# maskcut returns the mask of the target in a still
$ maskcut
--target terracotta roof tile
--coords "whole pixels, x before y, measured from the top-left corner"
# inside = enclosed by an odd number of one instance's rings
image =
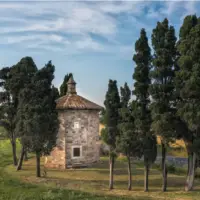
[[[82,97],[78,95],[74,94],[68,94],[56,100],[57,105],[56,107],[58,110],[63,109],[63,110],[70,109],[86,109],[91,110],[89,109],[96,110],[101,110],[102,108],[102,107]]]

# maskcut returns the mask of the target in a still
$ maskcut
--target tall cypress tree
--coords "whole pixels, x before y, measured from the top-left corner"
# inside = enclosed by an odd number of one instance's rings
[[[31,57],[24,57],[15,65],[11,67],[10,74],[10,78],[7,84],[11,91],[12,95],[13,102],[16,108],[18,109],[19,103],[19,95],[22,89],[23,90],[31,81],[31,79],[35,74],[37,70],[37,66],[36,65]],[[25,148],[24,140],[22,136],[16,129],[16,126],[17,120],[15,115],[15,124],[14,131],[20,139],[21,145],[21,152],[17,168],[17,170],[20,170],[21,168],[24,155],[27,151],[27,145]],[[17,113],[17,109],[15,114],[16,115]]]
[[[6,129],[10,140],[12,145],[13,159],[14,166],[15,165],[17,165],[16,146],[16,140],[17,136],[19,137],[21,136],[16,134],[19,134],[15,131],[16,123],[16,115],[18,104],[18,96],[21,90],[27,85],[30,80],[31,76],[34,74],[37,69],[37,68],[31,57],[24,57],[15,65],[11,67],[0,70],[0,78],[2,81],[0,85],[1,88],[2,86],[3,91],[1,94],[1,100],[0,98],[1,103],[2,103],[0,107],[1,111],[1,116],[0,116],[2,124]]]
[[[49,154],[56,143],[56,138],[58,126],[58,121],[56,109],[56,105],[55,101],[56,97],[55,88],[52,87],[52,81],[54,77],[54,67],[50,61],[42,69],[38,70],[32,78],[30,84],[20,92],[18,113],[17,114],[17,129],[23,136],[25,143],[29,145],[29,149],[36,154],[36,176],[39,177],[41,176],[40,169],[40,156]]]
[[[109,185],[109,189],[113,189],[113,175],[114,165],[116,154],[116,138],[118,134],[118,130],[119,114],[120,103],[120,99],[117,86],[117,81],[115,80],[109,80],[108,89],[108,91],[107,91],[104,103],[105,107],[105,128],[102,132],[102,136],[104,141],[109,145],[110,153],[109,157],[110,173]]]
[[[14,102],[12,100],[12,95],[10,90],[8,86],[6,86],[7,83],[10,78],[10,74],[9,76],[10,71],[10,67],[5,67],[7,68],[2,68],[0,71],[0,80],[1,78],[0,86],[2,91],[0,93],[0,126],[4,127],[4,128],[6,131],[6,135],[9,139],[11,144],[12,150],[13,161],[13,165],[17,166],[16,142],[16,137],[17,137],[14,131],[15,123],[15,115],[17,107],[15,105],[14,107]]]
[[[157,153],[156,143],[156,139],[155,137],[150,130],[151,122],[151,116],[149,108],[149,102],[150,104],[149,95],[149,88],[150,82],[149,73],[151,66],[151,53],[150,48],[148,44],[148,39],[146,35],[146,33],[144,29],[142,29],[140,33],[140,38],[136,41],[135,46],[135,52],[136,52],[133,57],[133,61],[135,61],[136,65],[133,77],[135,81],[133,94],[136,96],[137,111],[137,115],[135,117],[135,125],[137,128],[143,139],[143,143],[145,172],[144,191],[148,191],[148,179],[149,169],[152,163],[155,161]]]
[[[66,96],[67,90],[67,83],[69,79],[72,75],[72,73],[68,73],[70,74],[65,75],[63,82],[60,87],[60,97],[64,96],[65,94]]]
[[[175,46],[176,42],[175,31],[173,27],[168,25],[168,20],[166,19],[162,22],[158,22],[156,27],[153,31],[152,36],[152,44],[154,51],[153,60],[152,58],[153,67],[151,73],[151,79],[152,77],[150,88],[150,92],[152,99],[151,109],[152,119],[153,120],[152,125],[152,130],[157,134],[161,136],[162,154],[162,170],[163,182],[162,191],[166,191],[167,187],[167,178],[166,155],[166,148],[168,144],[174,137],[174,129],[172,125],[174,116],[173,101],[174,101],[173,97],[174,85],[174,65],[176,57],[176,50]]]
[[[183,24],[181,27],[179,36],[178,49],[180,56],[178,60],[178,65],[179,69],[176,73],[176,89],[178,93],[179,100],[177,106],[177,112],[180,117],[186,124],[189,130],[183,137],[184,141],[186,141],[186,146],[188,153],[188,171],[185,188],[186,191],[192,190],[193,186],[194,179],[196,166],[196,158],[199,154],[200,136],[199,127],[200,129],[199,122],[200,118],[199,116],[200,110],[200,106],[199,102],[200,94],[200,60],[199,56],[200,52],[200,18],[198,18],[194,15],[185,17]]]
[[[128,190],[132,190],[132,181],[131,162],[131,157],[138,158],[140,158],[142,154],[142,145],[141,134],[137,131],[136,130],[134,122],[135,121],[134,117],[134,113],[136,108],[135,105],[136,105],[134,100],[131,104],[130,102],[131,92],[127,84],[126,82],[124,86],[120,88],[121,94],[121,108],[119,109],[120,119],[119,126],[118,124],[119,130],[119,135],[117,138],[117,148],[120,153],[124,153],[126,155],[128,162]]]

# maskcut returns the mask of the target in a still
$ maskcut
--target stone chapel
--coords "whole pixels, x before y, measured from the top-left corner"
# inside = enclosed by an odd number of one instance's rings
[[[87,166],[99,160],[99,151],[100,147],[98,143],[99,137],[99,113],[102,107],[78,95],[76,91],[76,83],[73,78],[73,76],[71,76],[67,84],[68,86],[67,94],[64,96],[56,100],[59,122],[60,120],[59,130],[58,132],[56,146],[48,157],[45,163],[46,167],[60,168],[63,169],[74,167],[82,167]]]

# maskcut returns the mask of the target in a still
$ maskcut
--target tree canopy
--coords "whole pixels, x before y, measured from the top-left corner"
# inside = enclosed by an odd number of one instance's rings
[[[70,74],[65,75],[63,82],[60,87],[60,97],[64,96],[65,95],[66,95],[68,87],[67,89],[67,83],[69,79],[72,75],[72,73],[68,73]]]
[[[140,38],[136,41],[135,46],[135,53],[133,57],[133,61],[137,64],[134,71],[133,78],[135,80],[133,93],[136,98],[136,103],[135,101],[136,106],[135,123],[135,128],[142,139],[143,143],[143,147],[140,149],[143,149],[144,160],[145,170],[145,186],[144,190],[148,192],[148,175],[151,164],[155,161],[157,153],[156,138],[153,134],[151,130],[151,115],[149,107],[150,101],[150,96],[149,92],[150,80],[149,73],[151,69],[151,61],[152,57],[150,48],[148,44],[148,39],[146,35],[146,32],[143,28],[140,33]]]

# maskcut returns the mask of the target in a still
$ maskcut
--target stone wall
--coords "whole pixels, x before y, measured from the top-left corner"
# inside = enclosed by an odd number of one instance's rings
[[[56,146],[51,153],[50,156],[47,157],[45,164],[46,167],[55,168],[59,168],[64,169],[65,167],[66,160],[65,143],[65,122],[64,117],[65,113],[61,112],[59,112],[58,116],[60,124],[59,127],[59,129],[57,137]]]
[[[56,148],[52,151],[51,155],[48,157],[46,165],[48,167],[65,168],[69,168],[75,166],[86,166],[90,164],[99,160],[99,150],[100,146],[98,142],[99,136],[99,116],[98,111],[92,110],[68,110],[64,111],[59,111],[58,116],[59,114],[60,126],[57,139],[57,144]],[[82,156],[79,158],[72,158],[72,147],[81,147],[82,152]],[[79,128],[74,128],[74,122],[78,122]]]
[[[99,116],[98,111],[90,110],[69,110],[65,112],[66,130],[66,165],[67,167],[71,167],[77,165],[87,165],[91,163],[95,162],[99,160],[99,145],[97,144],[99,136]],[[72,158],[72,147],[75,146],[80,146],[82,149],[82,154],[81,158]],[[74,122],[78,122],[79,124],[79,128],[74,128]]]

